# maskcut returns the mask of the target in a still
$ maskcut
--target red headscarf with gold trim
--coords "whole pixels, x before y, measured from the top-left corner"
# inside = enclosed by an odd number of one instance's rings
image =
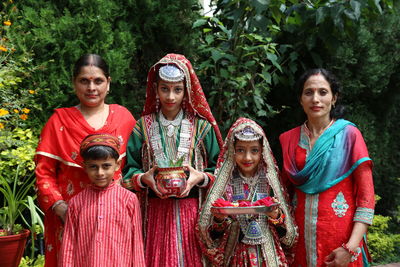
[[[189,60],[185,58],[185,56],[178,54],[168,54],[150,68],[147,79],[146,98],[145,105],[142,114],[142,116],[157,112],[156,101],[156,93],[154,89],[154,83],[156,82],[157,72],[161,66],[170,64],[176,66],[184,72],[185,78],[186,97],[184,99],[182,105],[186,111],[199,116],[210,122],[214,129],[220,147],[222,146],[223,142],[221,134],[217,124],[211,112],[211,110],[207,101],[197,76]]]

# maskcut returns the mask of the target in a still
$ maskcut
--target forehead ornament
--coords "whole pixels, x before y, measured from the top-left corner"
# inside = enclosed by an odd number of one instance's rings
[[[261,139],[262,137],[261,135],[256,133],[250,126],[246,126],[245,128],[239,131],[234,134],[237,139],[241,141],[255,141]]]
[[[159,68],[159,75],[160,79],[161,79],[168,82],[179,82],[184,80],[184,72],[174,65],[166,65]]]

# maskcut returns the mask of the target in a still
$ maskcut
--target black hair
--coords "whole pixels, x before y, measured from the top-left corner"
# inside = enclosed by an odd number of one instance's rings
[[[74,66],[73,73],[73,77],[74,79],[78,76],[80,72],[82,67],[93,65],[101,69],[106,78],[110,77],[108,65],[107,64],[99,55],[95,54],[85,54],[80,57],[76,62]]]
[[[331,109],[330,113],[330,117],[335,119],[342,118],[345,114],[345,107],[340,104],[342,87],[340,83],[336,76],[330,71],[323,68],[317,68],[313,69],[310,69],[303,73],[297,81],[296,84],[296,89],[298,94],[298,98],[300,101],[303,91],[305,82],[313,75],[321,74],[326,80],[329,84],[333,95],[336,96],[336,101],[335,106]]]
[[[84,151],[81,155],[84,160],[96,160],[112,158],[116,160],[116,162],[119,158],[119,153],[114,149],[108,146],[100,145],[96,145],[91,147]]]

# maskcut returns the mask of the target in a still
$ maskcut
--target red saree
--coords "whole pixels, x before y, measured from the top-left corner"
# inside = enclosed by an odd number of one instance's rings
[[[57,259],[62,237],[63,225],[60,218],[54,214],[51,208],[57,200],[62,200],[67,201],[75,195],[84,189],[89,182],[88,178],[81,166],[82,160],[79,154],[80,143],[87,135],[97,133],[106,133],[114,135],[118,137],[121,143],[121,149],[120,153],[124,163],[126,144],[130,134],[135,124],[135,120],[129,111],[125,108],[119,105],[111,104],[108,117],[104,125],[101,129],[95,130],[88,124],[79,110],[75,107],[55,109],[55,112],[49,119],[42,131],[37,149],[35,158],[36,164],[36,183],[39,204],[45,213],[45,242],[46,248],[45,261],[45,266],[57,266]],[[115,178],[119,180],[122,172],[118,171]]]

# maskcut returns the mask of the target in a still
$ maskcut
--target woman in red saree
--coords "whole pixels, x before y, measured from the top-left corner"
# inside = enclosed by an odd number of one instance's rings
[[[375,203],[372,173],[372,162],[368,155],[367,147],[361,134],[354,124],[344,119],[340,119],[343,115],[343,106],[337,105],[340,92],[340,87],[334,75],[324,69],[312,69],[303,74],[298,82],[299,98],[304,111],[307,116],[307,121],[302,125],[284,133],[280,137],[283,155],[283,172],[295,209],[295,220],[299,227],[299,240],[296,250],[294,266],[368,266],[368,254],[365,236],[368,226],[372,224]]]
[[[105,97],[109,93],[110,79],[107,65],[100,56],[93,54],[88,54],[83,56],[76,62],[73,75],[73,82],[75,91],[80,103],[73,107],[56,109],[44,127],[41,134],[35,157],[36,165],[36,183],[39,203],[45,214],[45,266],[53,267],[57,266],[58,253],[60,248],[64,221],[69,199],[84,189],[90,182],[86,174],[81,166],[82,160],[79,154],[80,143],[88,134],[107,133],[118,137],[121,143],[121,157],[124,162],[127,141],[136,121],[127,109],[117,104],[105,104]],[[120,171],[118,177],[122,178]]]
[[[173,54],[168,54],[151,68],[148,75],[145,106],[143,112],[134,129],[127,147],[127,162],[124,172],[124,186],[137,192],[140,197],[144,223],[145,257],[147,266],[202,266],[201,252],[196,239],[194,230],[203,193],[214,180],[213,173],[219,151],[219,145],[222,141],[220,133],[205,97],[198,79],[190,63],[183,55]],[[155,185],[154,172],[163,162],[174,161],[183,158],[183,164],[188,166],[190,173],[186,187],[182,193],[175,197],[167,197],[160,192]]]

